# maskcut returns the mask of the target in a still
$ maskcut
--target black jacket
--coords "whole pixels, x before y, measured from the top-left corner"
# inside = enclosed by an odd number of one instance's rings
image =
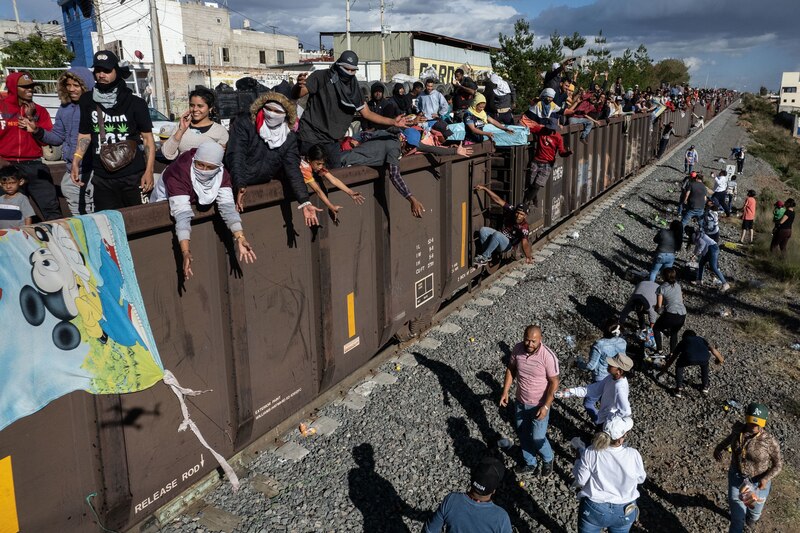
[[[295,132],[289,133],[284,144],[275,149],[270,149],[259,135],[254,123],[246,115],[236,119],[230,134],[225,157],[225,165],[231,174],[235,189],[257,184],[267,183],[276,178],[284,182],[292,191],[297,201],[302,204],[308,200],[309,195],[300,170],[300,159],[298,142]]]

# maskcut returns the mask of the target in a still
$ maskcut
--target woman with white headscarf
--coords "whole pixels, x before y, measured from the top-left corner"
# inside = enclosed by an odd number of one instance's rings
[[[176,231],[183,258],[183,271],[186,279],[192,278],[192,255],[190,249],[191,221],[194,215],[192,204],[196,205],[200,210],[207,209],[215,203],[220,214],[232,234],[237,247],[239,262],[252,263],[256,260],[256,254],[244,235],[241,218],[236,208],[233,195],[231,177],[223,164],[224,149],[216,142],[208,140],[195,149],[185,152],[166,168],[163,174],[163,180],[169,200],[171,214],[175,221]]]
[[[513,109],[515,95],[513,89],[508,82],[495,73],[489,75],[489,81],[491,85],[491,98],[487,98],[487,109],[492,118],[505,125],[510,125],[514,124]],[[488,86],[486,92],[490,92]],[[489,105],[491,100],[491,108]]]
[[[289,99],[277,92],[268,92],[255,100],[251,106],[249,117],[238,117],[232,126],[225,156],[225,163],[231,175],[236,195],[236,205],[239,212],[243,211],[245,206],[244,199],[248,186],[267,183],[275,179],[281,180],[292,193],[304,215],[306,225],[313,226],[318,224],[316,213],[322,210],[313,206],[309,200],[309,194],[300,171],[300,157],[297,136],[292,130],[297,121],[296,107]]]

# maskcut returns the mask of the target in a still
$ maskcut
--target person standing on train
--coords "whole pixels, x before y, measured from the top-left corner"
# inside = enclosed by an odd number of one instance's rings
[[[559,132],[560,128],[558,118],[552,116],[543,124],[539,124],[524,117],[521,121],[521,125],[528,127],[533,136],[534,152],[530,165],[527,184],[524,195],[524,203],[538,206],[538,194],[540,189],[545,186],[552,173],[557,155],[568,157],[574,152],[566,147],[563,138]]]

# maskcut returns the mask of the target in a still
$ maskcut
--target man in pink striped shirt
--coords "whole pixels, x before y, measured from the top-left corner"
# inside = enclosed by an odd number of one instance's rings
[[[518,466],[515,471],[520,475],[534,474],[537,464],[537,452],[542,458],[541,476],[547,476],[552,472],[554,455],[546,435],[551,406],[555,393],[559,385],[559,366],[557,358],[553,352],[542,343],[542,332],[539,326],[531,325],[525,329],[523,341],[513,348],[506,372],[500,406],[505,407],[508,403],[510,387],[516,377],[517,382],[515,408],[515,419],[525,464]]]

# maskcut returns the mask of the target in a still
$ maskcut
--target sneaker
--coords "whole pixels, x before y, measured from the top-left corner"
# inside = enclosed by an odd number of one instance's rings
[[[707,388],[705,388],[701,390],[701,394],[704,396],[708,396],[709,392],[709,389]]]
[[[550,475],[553,471],[553,461],[549,462],[543,462],[542,465],[541,474],[539,474],[543,477],[546,477]]]
[[[673,396],[676,398],[682,398],[683,396],[683,389],[678,389],[680,388],[673,390]]]
[[[581,140],[579,141],[585,145],[587,145],[589,144],[588,137],[582,137],[578,140]]]
[[[535,474],[536,469],[535,465],[522,464],[515,467],[514,471],[518,476],[522,476],[531,475]]]
[[[724,283],[720,289],[720,292],[723,293],[727,292],[730,288],[730,284],[729,283]]]
[[[488,259],[481,255],[476,255],[472,263],[476,266],[482,266],[488,263]]]

